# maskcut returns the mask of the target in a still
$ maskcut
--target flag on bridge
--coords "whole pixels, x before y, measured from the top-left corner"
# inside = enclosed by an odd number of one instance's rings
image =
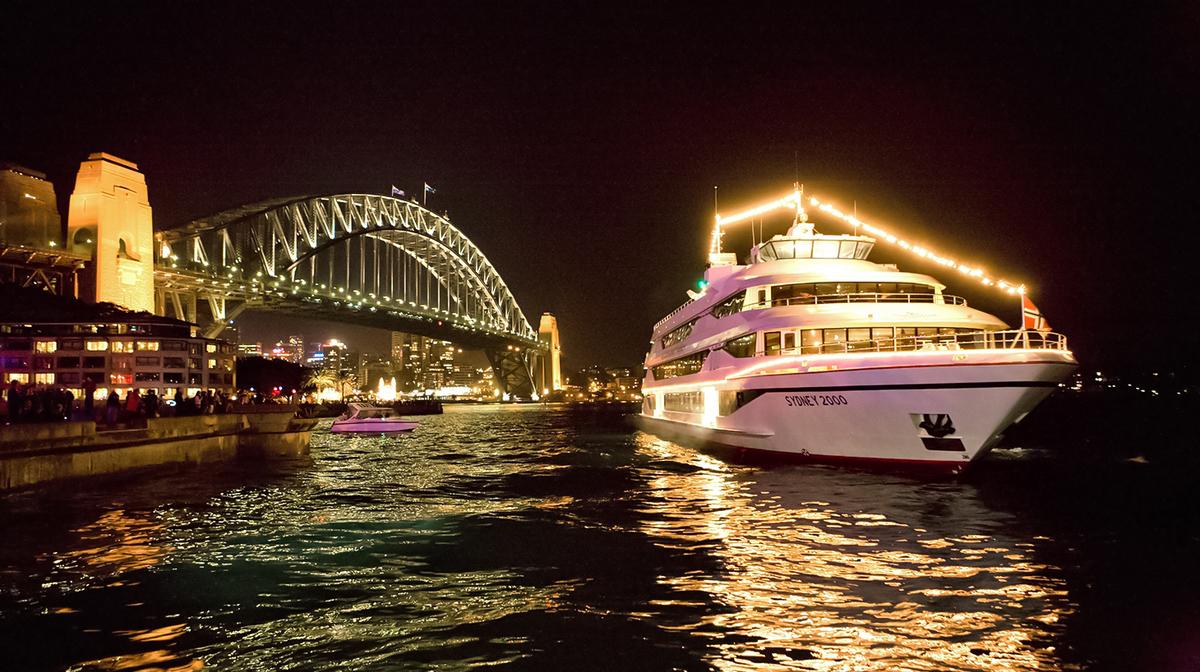
[[[1051,331],[1051,327],[1040,311],[1027,295],[1022,294],[1022,308],[1023,328],[1047,332]]]
[[[427,183],[424,183],[424,188],[425,192],[430,193],[436,193],[436,189]]]
[[[391,196],[397,196],[402,198],[406,196],[406,194],[403,190],[399,189],[393,185],[391,187]]]

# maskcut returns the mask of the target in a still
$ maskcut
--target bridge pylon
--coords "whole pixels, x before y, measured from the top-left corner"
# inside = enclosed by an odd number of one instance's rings
[[[72,252],[92,257],[93,261],[83,274],[80,298],[94,302],[110,302],[133,310],[150,311],[155,310],[154,269],[155,254],[152,215],[145,178],[135,163],[98,151],[81,163],[69,206],[67,247]]]

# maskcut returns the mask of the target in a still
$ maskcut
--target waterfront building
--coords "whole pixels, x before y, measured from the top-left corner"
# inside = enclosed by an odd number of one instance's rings
[[[0,303],[0,375],[3,381],[66,388],[79,400],[90,387],[99,403],[113,390],[123,397],[133,388],[142,393],[152,390],[162,397],[173,397],[178,390],[189,396],[205,388],[231,393],[235,390],[234,346],[225,341],[200,337],[196,325],[170,318],[46,294],[40,290],[2,285]]]

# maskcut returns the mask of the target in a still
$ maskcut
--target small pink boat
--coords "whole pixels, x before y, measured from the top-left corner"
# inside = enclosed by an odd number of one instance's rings
[[[387,407],[378,407],[360,403],[349,403],[346,411],[333,422],[330,431],[336,433],[394,433],[411,431],[417,426],[416,422],[408,421],[399,416],[394,409]]]

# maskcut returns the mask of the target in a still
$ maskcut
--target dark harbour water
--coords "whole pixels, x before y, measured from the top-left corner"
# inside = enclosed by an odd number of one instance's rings
[[[270,465],[223,464],[0,496],[0,670],[460,670],[486,668],[529,670],[863,670],[1200,669],[1200,525],[1195,458],[1154,451],[1098,426],[1092,436],[1051,437],[1055,445],[998,451],[965,477],[940,479],[816,466],[735,464],[631,430],[620,415],[527,407],[457,409],[423,420],[415,435],[397,438],[315,436],[311,459]]]

